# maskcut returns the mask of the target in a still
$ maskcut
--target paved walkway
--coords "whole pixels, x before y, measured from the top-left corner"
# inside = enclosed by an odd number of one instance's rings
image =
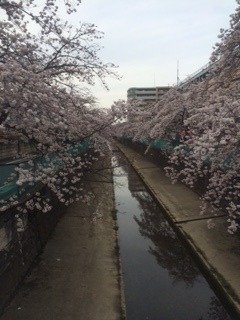
[[[236,313],[236,319],[240,319],[240,274],[239,270],[240,264],[240,237],[228,234],[226,230],[226,220],[220,212],[218,217],[210,212],[203,216],[200,216],[200,201],[198,195],[180,183],[172,184],[170,180],[166,177],[162,169],[146,158],[123,144],[117,143],[116,146],[123,152],[139,175],[153,196],[164,209],[169,219],[176,230],[181,234],[193,251],[216,287],[224,299],[230,303]],[[210,230],[207,227],[207,219],[213,218],[216,224],[215,228]]]
[[[86,185],[87,189],[95,194],[95,199],[90,207],[79,201],[68,208],[65,215],[61,219],[33,269],[24,281],[15,297],[1,318],[1,320],[116,320],[122,319],[122,309],[118,257],[116,247],[117,241],[115,223],[113,218],[114,200],[112,177],[111,170],[102,170],[104,166],[111,168],[110,159],[104,165],[100,164],[98,174],[88,176],[89,181]]]

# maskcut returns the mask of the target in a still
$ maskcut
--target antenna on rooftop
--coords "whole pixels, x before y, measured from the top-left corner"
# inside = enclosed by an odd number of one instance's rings
[[[177,60],[177,86],[178,86],[180,81],[179,74],[179,60]]]

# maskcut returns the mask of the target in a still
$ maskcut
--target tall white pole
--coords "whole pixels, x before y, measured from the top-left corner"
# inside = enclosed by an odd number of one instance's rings
[[[179,79],[180,81],[179,76],[179,62],[177,59],[177,87],[179,84]]]

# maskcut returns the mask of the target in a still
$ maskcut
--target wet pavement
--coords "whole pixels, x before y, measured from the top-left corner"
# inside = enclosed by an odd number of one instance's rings
[[[230,307],[231,313],[233,312],[232,319],[239,319],[240,310],[239,306],[240,290],[240,281],[239,271],[240,255],[239,253],[240,241],[239,237],[229,235],[226,231],[226,223],[220,212],[218,217],[214,216],[216,223],[216,227],[210,231],[207,227],[207,220],[211,213],[204,217],[199,216],[199,211],[200,201],[195,193],[180,183],[173,185],[165,176],[162,170],[149,160],[124,145],[117,143],[118,147],[125,155],[145,184],[156,202],[164,209],[164,215],[169,220],[172,227],[181,237],[185,241],[193,256],[204,271],[209,281],[223,302]],[[163,226],[166,222],[161,221],[160,214],[154,214],[152,210],[147,210],[146,194],[139,190],[131,193],[137,202],[136,207],[143,204],[144,208],[138,217],[134,213],[136,222],[139,228],[140,234],[151,242],[148,246],[152,256],[161,264],[166,266],[171,265],[169,273],[176,290],[177,295],[166,300],[173,301],[176,306],[181,305],[188,309],[182,301],[182,296],[186,295],[188,301],[190,305],[194,305],[193,299],[197,305],[203,303],[202,315],[191,317],[189,313],[184,319],[227,319],[223,311],[218,311],[219,304],[215,298],[205,291],[202,281],[199,278],[199,271],[195,271],[195,268],[191,267],[191,263],[185,263],[180,259],[182,252],[178,247],[173,245],[172,231],[167,227],[166,231],[163,231]],[[185,276],[189,287],[195,288],[192,292],[188,289],[187,293],[183,293],[180,288],[180,283],[184,283]],[[138,291],[143,292],[147,291],[147,297],[158,296],[157,292],[151,295],[152,291],[148,291],[143,287]],[[198,295],[193,298],[195,294],[194,292],[197,287],[203,294],[203,298],[199,299]],[[170,250],[156,244],[159,239],[169,246]],[[128,244],[131,248],[133,240],[126,236]],[[145,282],[146,283],[151,280],[153,284],[156,280],[153,275],[153,278]],[[136,261],[129,252],[128,255],[132,261]],[[168,290],[165,289],[166,294],[162,299],[166,298]],[[178,303],[177,296],[181,296]],[[152,317],[148,319],[162,319]],[[212,318],[209,316],[212,309]],[[169,320],[176,318],[170,316]],[[141,303],[139,308],[144,308]],[[140,243],[139,238],[136,243]],[[137,244],[137,249],[141,246]],[[131,320],[136,318],[129,317]],[[142,277],[141,271],[139,276]],[[127,211],[123,209],[119,211]],[[176,319],[180,319],[178,315]]]

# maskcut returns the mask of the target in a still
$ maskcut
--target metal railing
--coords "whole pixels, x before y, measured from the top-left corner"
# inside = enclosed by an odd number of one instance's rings
[[[210,62],[206,64],[199,69],[195,72],[190,75],[185,79],[178,84],[179,87],[183,86],[199,78],[209,71],[211,68],[213,64],[214,63]]]

